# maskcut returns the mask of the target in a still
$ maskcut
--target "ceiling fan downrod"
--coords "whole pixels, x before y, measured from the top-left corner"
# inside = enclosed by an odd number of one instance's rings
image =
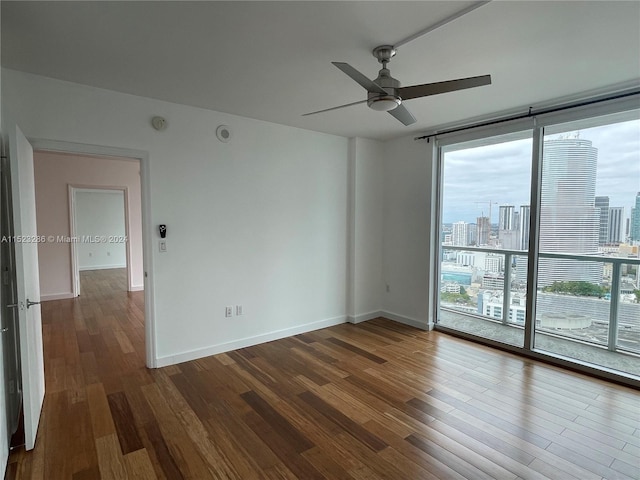
[[[400,87],[400,82],[392,77],[387,65],[396,52],[393,46],[389,45],[382,45],[375,48],[372,52],[373,56],[377,58],[382,67],[377,78],[372,81],[382,88],[388,94],[382,94],[378,92],[368,92],[367,105],[372,109],[378,111],[389,111],[395,109],[402,103],[402,99],[397,93],[396,89]]]

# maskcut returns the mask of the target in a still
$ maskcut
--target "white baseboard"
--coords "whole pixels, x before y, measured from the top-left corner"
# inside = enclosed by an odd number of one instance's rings
[[[428,331],[432,330],[434,326],[433,323],[429,323],[428,321],[422,320],[417,319],[400,315],[391,312],[385,311],[381,311],[380,316],[384,317],[397,322],[420,329]]]
[[[347,320],[349,323],[356,324],[383,316],[384,312],[380,311],[374,311],[366,313],[355,315],[356,316],[348,315]]]
[[[112,269],[121,269],[126,268],[126,264],[122,264],[124,265],[103,265],[91,266],[79,267],[79,271],[101,270]]]
[[[40,301],[50,301],[55,300],[68,299],[75,298],[72,292],[66,292],[68,293],[51,294],[45,295],[41,295],[40,297]]]
[[[128,291],[143,291],[144,289],[144,285],[134,285],[130,287]]]
[[[339,316],[331,318],[271,332],[198,349],[173,355],[166,356],[157,358],[155,363],[157,368],[163,367],[197,359],[255,345],[304,333],[345,323],[347,318],[344,316]]]

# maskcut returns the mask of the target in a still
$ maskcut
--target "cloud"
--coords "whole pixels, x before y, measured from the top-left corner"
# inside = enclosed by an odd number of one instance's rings
[[[445,157],[443,172],[444,176],[443,200],[444,206],[444,223],[462,220],[475,224],[477,216],[489,216],[489,202],[492,203],[491,211],[492,223],[497,219],[498,205],[518,205],[529,204],[531,167],[531,139],[526,139],[506,143],[479,147],[447,153]]]
[[[463,220],[475,224],[477,216],[488,215],[489,202],[497,202],[492,207],[492,223],[497,221],[498,205],[520,205],[529,204],[531,176],[531,157],[532,139],[526,139],[446,152],[443,167],[443,222],[448,223]],[[598,163],[596,185],[596,196],[610,196],[610,206],[623,206],[627,217],[630,213],[630,208],[635,202],[635,196],[640,190],[640,119],[578,130],[580,138],[591,140],[594,147],[598,148]],[[558,133],[547,138],[558,138]]]

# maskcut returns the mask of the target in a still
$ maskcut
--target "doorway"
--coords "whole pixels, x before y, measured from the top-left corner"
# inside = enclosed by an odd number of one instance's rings
[[[40,278],[42,299],[46,301],[74,298],[81,294],[80,271],[92,269],[127,268],[127,291],[143,291],[145,281],[144,277],[141,178],[141,164],[139,160],[128,157],[79,154],[72,152],[35,149],[34,166],[38,230],[48,241],[39,245]]]
[[[156,367],[152,293],[153,277],[148,256],[152,229],[149,223],[149,160],[146,152],[124,149],[86,145],[55,141],[26,139],[16,126],[15,134],[10,136],[11,144],[11,173],[3,166],[9,163],[3,157],[2,180],[2,205],[9,210],[1,216],[4,222],[2,228],[10,237],[30,235],[30,238],[47,239],[38,241],[38,245],[48,243],[69,249],[71,235],[67,229],[66,235],[36,235],[35,178],[33,160],[33,150],[81,155],[107,160],[118,157],[137,166],[138,195],[140,206],[137,218],[139,229],[139,261],[138,290],[144,290],[131,297],[140,327],[140,348],[143,364],[150,368]],[[7,416],[10,424],[9,436],[15,424],[14,417],[19,418],[20,406],[23,407],[25,421],[26,445],[27,450],[34,447],[45,384],[43,368],[40,373],[33,371],[32,357],[43,359],[42,343],[38,349],[37,342],[29,342],[29,335],[38,333],[25,330],[28,335],[24,336],[22,314],[30,308],[38,313],[38,322],[31,322],[32,326],[37,324],[41,336],[42,332],[40,320],[40,302],[32,301],[28,298],[44,300],[43,309],[48,305],[58,305],[60,302],[46,302],[55,298],[41,298],[38,280],[31,293],[21,288],[25,270],[18,261],[17,251],[13,252],[13,244],[8,243],[9,249],[3,249],[3,267],[11,264],[8,260],[14,254],[19,268],[2,272],[2,329],[8,327],[12,317],[10,310],[16,302],[10,303],[15,298],[20,311],[20,328],[11,328],[15,335],[16,349],[6,348],[7,335],[4,335],[4,355],[13,352],[16,361],[4,359],[4,367],[11,370],[6,376]],[[16,196],[19,196],[18,208],[20,229],[12,230],[13,224],[12,219]],[[36,252],[35,261],[30,267],[30,278],[38,279],[39,263]],[[31,194],[33,209],[25,213],[26,200]],[[27,217],[33,221],[33,229],[26,232],[24,225]],[[12,402],[9,392],[22,395],[22,401]],[[68,203],[68,191],[66,185],[62,199]],[[17,296],[6,292],[12,287],[15,291],[17,286]],[[69,209],[64,207],[67,217],[67,226],[69,222]],[[71,299],[72,295],[62,295],[59,299]],[[11,409],[12,404],[18,405],[18,409]],[[16,410],[19,414],[14,416],[12,410]],[[14,161],[18,168],[13,171]],[[41,388],[37,387],[42,379]],[[123,294],[131,295],[130,291]]]
[[[122,286],[123,290],[130,291],[139,290],[134,286],[131,261],[133,255],[129,224],[129,192],[126,186],[116,188],[96,186],[89,188],[69,185],[69,198],[71,246],[71,262],[73,293],[75,297],[82,294],[81,273],[102,270],[125,270]]]
[[[156,354],[155,315],[153,297],[154,282],[153,269],[151,262],[151,252],[153,244],[153,229],[150,207],[151,203],[150,166],[149,154],[145,151],[126,148],[84,144],[57,140],[31,139],[34,150],[38,151],[68,155],[76,155],[98,159],[99,164],[104,165],[103,161],[118,159],[138,166],[138,182],[140,207],[137,216],[129,215],[131,237],[133,238],[132,225],[140,229],[138,251],[138,255],[131,260],[132,265],[137,262],[141,266],[131,271],[139,273],[133,277],[132,290],[144,290],[144,339],[146,354],[146,364],[149,369],[157,367]],[[71,270],[69,261],[67,265],[69,288],[66,298],[72,298],[71,279]],[[72,183],[78,186],[89,184],[95,186],[98,182],[77,181]],[[123,183],[115,180],[109,186],[120,185]],[[133,190],[129,189],[129,197],[131,201]],[[109,178],[102,176],[103,182],[107,182]],[[69,216],[67,207],[65,216]]]
[[[31,139],[34,150],[53,154],[74,155],[97,159],[98,165],[104,166],[106,161],[117,159],[138,166],[138,193],[134,196],[132,188],[128,189],[129,193],[128,198],[131,204],[135,198],[141,203],[136,215],[129,213],[129,234],[133,239],[132,225],[140,229],[139,237],[140,241],[138,245],[131,248],[138,248],[138,254],[130,259],[133,267],[137,263],[140,267],[131,269],[134,274],[131,289],[143,291],[144,311],[140,319],[144,321],[144,335],[146,366],[150,368],[155,368],[157,364],[156,360],[155,317],[153,296],[154,284],[153,266],[151,262],[151,256],[154,229],[151,222],[150,207],[151,202],[150,189],[150,162],[147,151],[116,147],[82,144],[72,142],[41,139]],[[69,289],[62,298],[73,298],[70,262],[65,263],[69,285]],[[121,181],[111,179],[107,176],[102,176],[102,185],[107,186],[122,185]],[[76,186],[94,186],[101,182],[76,180],[69,183]],[[63,243],[56,243],[57,248],[67,248],[70,256],[70,246]],[[63,196],[63,201],[68,201],[69,196],[68,187]],[[54,229],[57,223],[52,219]],[[66,214],[69,219],[69,208]]]

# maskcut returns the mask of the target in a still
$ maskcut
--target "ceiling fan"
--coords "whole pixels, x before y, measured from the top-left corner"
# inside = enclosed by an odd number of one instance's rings
[[[366,102],[371,109],[378,111],[386,111],[406,126],[415,123],[417,120],[405,106],[403,102],[412,99],[491,84],[491,75],[486,75],[405,87],[401,87],[399,81],[392,77],[387,65],[396,52],[395,48],[390,45],[382,45],[375,48],[372,53],[382,65],[377,78],[371,81],[363,74],[347,63],[339,62],[331,62],[339,69],[367,90],[367,99],[339,106],[308,113],[302,116],[307,116],[347,107]]]

